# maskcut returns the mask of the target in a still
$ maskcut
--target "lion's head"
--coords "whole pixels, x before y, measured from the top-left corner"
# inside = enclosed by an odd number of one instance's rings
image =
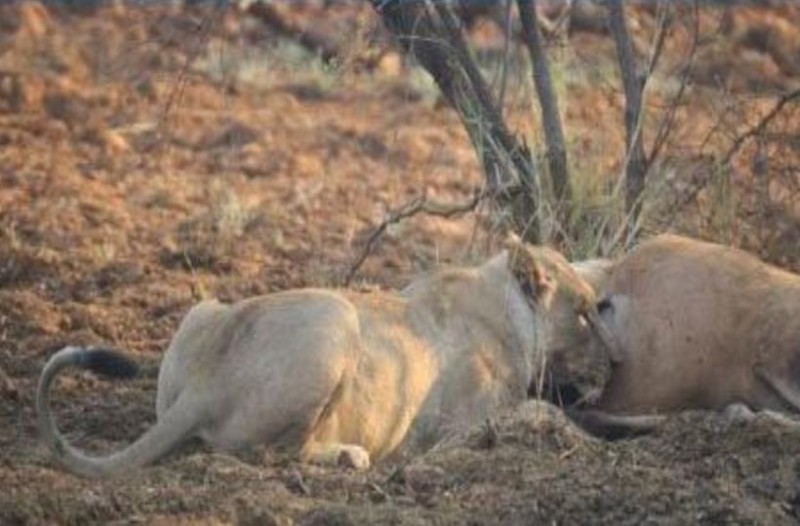
[[[544,340],[538,347],[547,350],[546,355],[535,358],[544,360],[544,368],[537,367],[545,373],[534,379],[530,390],[537,394],[542,394],[546,387],[560,388],[564,403],[571,403],[582,396],[601,390],[610,376],[610,365],[619,357],[619,347],[615,339],[600,318],[595,292],[589,283],[574,271],[567,260],[559,253],[547,247],[529,245],[512,236],[506,242],[509,268],[531,308],[540,315],[536,318],[543,320],[539,337]]]

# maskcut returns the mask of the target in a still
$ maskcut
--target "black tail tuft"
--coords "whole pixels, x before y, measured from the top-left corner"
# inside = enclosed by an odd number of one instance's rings
[[[129,358],[120,352],[108,349],[98,348],[88,348],[81,353],[79,365],[83,368],[98,374],[109,377],[127,379],[135,377],[138,373],[139,368],[137,364]]]

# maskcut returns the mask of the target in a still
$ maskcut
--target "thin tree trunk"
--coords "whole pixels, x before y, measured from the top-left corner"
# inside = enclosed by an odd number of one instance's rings
[[[571,193],[567,155],[557,96],[553,88],[548,59],[543,47],[537,23],[536,5],[535,0],[517,0],[518,7],[525,40],[532,63],[534,85],[537,92],[541,113],[547,151],[548,166],[556,201],[558,215],[561,220],[569,216]]]
[[[539,187],[535,166],[529,150],[511,134],[491,93],[470,52],[459,25],[450,6],[438,0],[370,0],[373,6],[389,30],[394,34],[405,51],[416,59],[432,76],[446,99],[456,109],[482,164],[489,188],[498,193],[498,197],[508,199],[516,229],[526,240],[536,243],[541,241],[539,221],[537,215],[539,200]]]
[[[625,125],[626,131],[625,202],[629,228],[636,226],[641,210],[641,196],[644,189],[647,162],[642,139],[642,98],[643,84],[638,76],[632,44],[626,25],[623,0],[606,0],[609,13],[609,24],[615,43],[625,97]]]

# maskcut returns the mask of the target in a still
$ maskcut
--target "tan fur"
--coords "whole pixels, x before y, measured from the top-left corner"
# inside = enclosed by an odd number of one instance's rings
[[[49,406],[49,385],[59,369],[77,361],[81,351],[70,347],[53,356],[44,370],[38,394],[43,436],[55,454],[71,470],[88,476],[110,476],[152,462],[184,439],[198,435],[214,447],[225,450],[265,444],[297,451],[303,461],[364,467],[397,451],[421,451],[461,426],[482,421],[498,409],[525,400],[530,387],[547,368],[555,376],[585,375],[608,369],[608,354],[583,352],[593,334],[582,318],[597,318],[593,291],[558,253],[510,241],[506,251],[478,268],[441,270],[419,278],[400,294],[306,289],[279,293],[227,305],[211,301],[196,305],[184,319],[164,357],[158,378],[157,424],[131,446],[108,457],[89,458],[67,444],[55,428]]]
[[[731,404],[742,403],[753,409],[767,409],[779,411],[800,411],[800,276],[773,267],[740,250],[672,235],[662,235],[644,243],[612,266],[611,272],[599,284],[598,296],[610,299],[611,307],[600,314],[619,341],[623,358],[613,369],[610,381],[599,400],[596,409],[622,415],[634,415],[675,411],[686,409],[722,409]]]
[[[596,290],[602,287],[608,280],[614,267],[614,261],[610,259],[600,258],[595,259],[585,260],[571,263],[572,268]]]

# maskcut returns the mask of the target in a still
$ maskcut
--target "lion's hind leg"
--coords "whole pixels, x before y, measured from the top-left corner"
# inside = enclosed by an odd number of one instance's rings
[[[301,452],[301,459],[305,462],[328,466],[341,466],[361,470],[367,469],[371,466],[370,456],[366,449],[358,445],[350,444],[319,442],[311,441],[306,443]]]

